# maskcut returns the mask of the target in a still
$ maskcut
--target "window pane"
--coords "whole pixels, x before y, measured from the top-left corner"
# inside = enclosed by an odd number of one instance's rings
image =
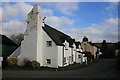
[[[78,58],[81,58],[81,55],[78,55]]]
[[[47,47],[48,47],[52,46],[52,41],[47,41]]]
[[[47,59],[47,64],[51,64],[51,59]]]

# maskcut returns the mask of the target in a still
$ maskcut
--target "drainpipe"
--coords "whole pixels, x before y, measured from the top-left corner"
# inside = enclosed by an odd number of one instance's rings
[[[63,67],[64,65],[64,45],[63,47]]]
[[[73,62],[73,48],[71,48],[71,65]]]
[[[77,49],[75,49],[75,62],[77,62]]]

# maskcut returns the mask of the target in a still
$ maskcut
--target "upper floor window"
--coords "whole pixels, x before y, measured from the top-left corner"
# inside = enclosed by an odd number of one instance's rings
[[[65,43],[65,50],[68,50],[68,45],[69,44]]]
[[[52,41],[47,41],[47,47],[51,47],[52,45]]]

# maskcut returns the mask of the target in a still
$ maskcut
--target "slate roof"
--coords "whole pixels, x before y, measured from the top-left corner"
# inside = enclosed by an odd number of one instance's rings
[[[79,49],[80,42],[75,42],[76,48]]]
[[[73,46],[72,46],[74,42],[75,44],[75,39],[71,39],[67,42],[69,42],[69,47],[73,48]]]
[[[94,43],[96,47],[101,48],[102,46],[102,44],[100,43]]]
[[[46,24],[45,25],[43,28],[43,29],[50,37],[56,44],[56,45],[63,46],[65,45],[63,44],[65,41],[66,39],[68,43],[69,41],[69,44],[72,44],[73,40],[71,37],[66,34],[65,34],[62,32],[57,30]]]
[[[17,46],[17,44],[13,41],[4,35],[0,34],[0,44],[2,44],[13,45]]]

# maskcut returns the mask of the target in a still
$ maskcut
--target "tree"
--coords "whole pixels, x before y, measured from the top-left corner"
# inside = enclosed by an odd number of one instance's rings
[[[106,43],[106,40],[103,40],[102,45],[101,52],[102,52],[105,57],[107,53],[107,47],[108,47]]]
[[[11,35],[10,38],[12,40],[17,44],[19,45],[24,38],[24,35],[21,33],[16,35],[15,34]]]

